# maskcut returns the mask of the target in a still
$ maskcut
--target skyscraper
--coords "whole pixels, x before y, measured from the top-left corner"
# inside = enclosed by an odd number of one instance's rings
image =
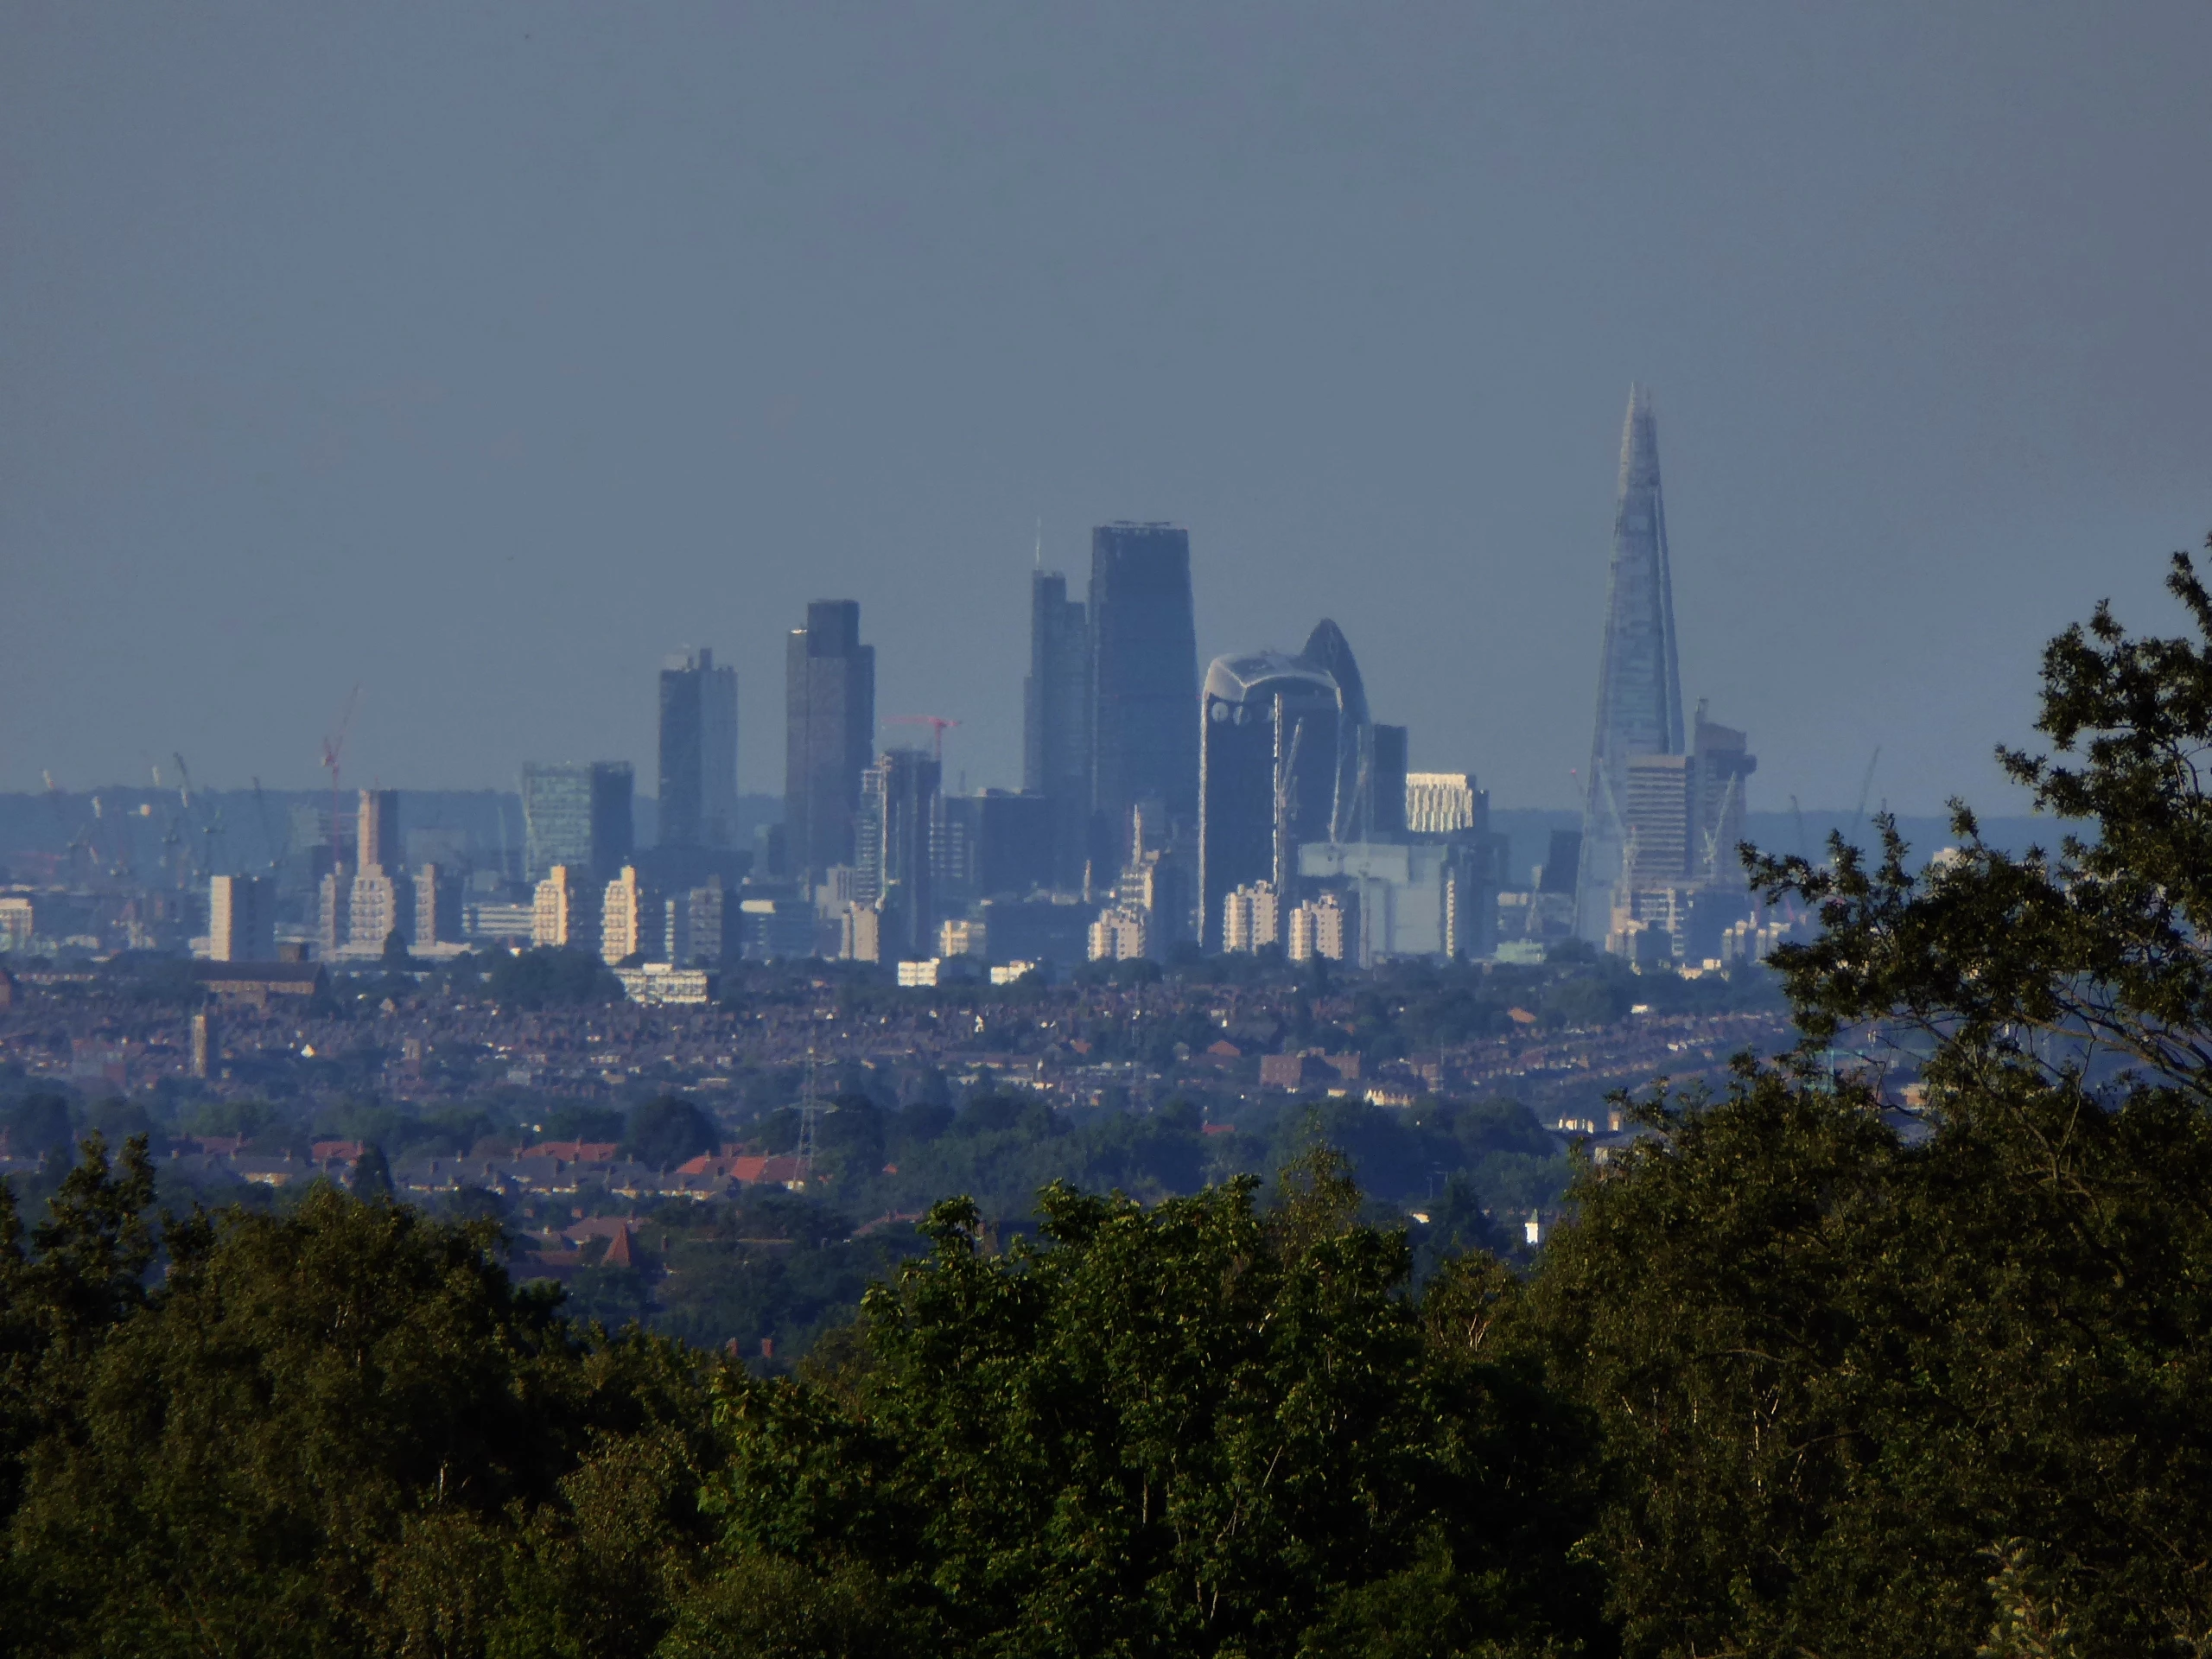
[[[940,764],[926,753],[902,749],[887,751],[862,776],[853,893],[856,902],[874,907],[880,916],[880,948],[887,958],[925,957],[934,954],[935,915],[931,844],[940,777]]]
[[[1719,889],[1741,890],[1749,885],[1737,850],[1745,838],[1745,784],[1758,760],[1749,753],[1746,733],[1708,721],[1702,699],[1696,707],[1692,728],[1696,790],[1695,838],[1691,858],[1694,875]]]
[[[667,847],[724,849],[734,846],[736,832],[737,684],[734,668],[715,665],[710,649],[674,655],[665,661],[659,677],[658,796],[659,844]]]
[[[412,933],[412,888],[404,876],[398,791],[363,789],[359,794],[356,844],[359,858],[349,895],[347,930],[352,945],[380,950],[395,931],[404,940]]]
[[[1049,884],[1069,889],[1080,887],[1087,851],[1091,794],[1090,736],[1090,642],[1085,605],[1067,599],[1065,575],[1038,570],[1033,576],[1031,662],[1025,684],[1025,741],[1023,790],[1048,802]]]
[[[265,962],[274,958],[274,882],[251,876],[219,874],[210,880],[209,959],[222,962]]]
[[[1621,815],[1626,832],[1623,852],[1623,887],[1630,893],[1688,884],[1692,878],[1692,849],[1697,792],[1693,760],[1687,754],[1642,754],[1630,757],[1625,764]]]
[[[414,943],[418,948],[456,942],[461,938],[461,883],[452,871],[435,862],[425,862],[414,872]]]
[[[1328,675],[1338,688],[1341,722],[1335,753],[1336,775],[1328,838],[1340,842],[1368,840],[1374,827],[1375,737],[1360,672],[1345,638],[1334,620],[1325,618],[1314,626],[1300,655]]]
[[[363,790],[359,792],[357,847],[357,863],[364,871],[371,867],[398,868],[404,861],[399,826],[399,791],[393,790]]]
[[[599,882],[610,879],[634,854],[633,772],[628,762],[603,761],[592,763],[527,763],[522,770],[521,791],[525,836],[525,879],[533,885],[543,880],[556,864],[589,873]]]
[[[1229,894],[1241,887],[1264,881],[1287,901],[1294,899],[1299,878],[1298,849],[1306,843],[1365,840],[1371,819],[1374,740],[1358,671],[1341,631],[1325,619],[1295,658],[1272,651],[1217,658],[1208,669],[1199,722],[1203,729],[1198,895],[1202,944],[1210,950],[1224,948]]]
[[[403,944],[413,933],[412,901],[415,889],[404,874],[397,880],[380,864],[366,866],[354,874],[352,886],[349,919],[350,943],[355,947],[382,950],[396,934]]]
[[[1371,817],[1369,834],[1380,839],[1407,832],[1408,733],[1407,727],[1378,724],[1372,727],[1372,765],[1366,807]]]
[[[535,886],[532,923],[532,944],[536,946],[598,950],[602,944],[599,911],[603,889],[587,872],[564,864],[555,864]]]
[[[642,880],[635,866],[626,866],[603,887],[601,904],[601,956],[608,965],[619,965],[632,957],[651,956],[660,944],[665,926],[662,899]]]
[[[1187,531],[1169,524],[1116,523],[1094,529],[1090,593],[1092,802],[1091,856],[1117,868],[1127,849],[1131,810],[1140,800],[1159,800],[1173,823],[1194,829],[1198,814],[1199,774],[1198,680]]]
[[[1403,824],[1409,833],[1427,836],[1453,835],[1474,830],[1477,824],[1482,796],[1472,773],[1462,772],[1410,772],[1406,775],[1403,794]]]
[[[811,884],[830,867],[854,862],[854,817],[859,805],[861,776],[870,766],[874,726],[874,649],[860,643],[860,608],[856,601],[820,601],[809,603],[806,627],[791,632],[787,648],[786,709],[786,855],[795,876]]]
[[[1653,409],[1646,388],[1632,386],[1622,442],[1616,517],[1592,750],[1588,774],[1576,901],[1576,934],[1596,944],[1606,938],[1629,836],[1628,768],[1638,756],[1681,754],[1685,741],[1669,559]]]

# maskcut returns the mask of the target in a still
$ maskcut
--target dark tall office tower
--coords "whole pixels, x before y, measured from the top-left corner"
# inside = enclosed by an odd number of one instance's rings
[[[1198,876],[1201,944],[1208,951],[1222,949],[1225,898],[1239,886],[1267,880],[1283,896],[1295,886],[1299,845],[1329,839],[1337,814],[1341,754],[1353,729],[1344,715],[1342,689],[1325,669],[1303,658],[1264,652],[1216,659],[1208,670],[1203,707],[1203,782]]]
[[[1049,885],[1068,889],[1081,887],[1091,804],[1090,735],[1090,643],[1084,604],[1067,600],[1065,576],[1039,570],[1032,576],[1032,662],[1025,683],[1024,792],[1041,797],[1048,804]]]
[[[737,688],[734,669],[715,666],[709,649],[669,658],[659,676],[659,842],[667,847],[727,849],[734,844],[736,823]]]
[[[860,644],[858,601],[822,601],[809,604],[806,627],[791,632],[787,646],[786,855],[793,874],[812,882],[831,866],[853,864],[855,856],[854,817],[859,804],[861,778],[870,764],[874,724],[874,649]]]
[[[594,762],[591,767],[591,815],[594,874],[601,882],[613,880],[635,854],[634,772],[630,762]]]
[[[1581,838],[1580,830],[1554,829],[1549,832],[1547,854],[1541,871],[1539,890],[1544,893],[1572,895],[1577,889]]]
[[[913,750],[891,750],[861,774],[853,891],[857,902],[874,905],[880,915],[880,946],[884,960],[925,958],[934,956],[935,910],[932,876],[932,830],[936,820],[940,766],[930,755]]]
[[[525,842],[525,879],[534,887],[556,865],[589,872],[595,881],[609,880],[634,854],[633,772],[628,762],[600,762],[588,764],[527,763],[520,780]]]
[[[1578,876],[1575,929],[1579,938],[1604,944],[1629,835],[1628,768],[1637,756],[1681,754],[1685,738],[1654,411],[1646,388],[1632,386],[1623,440],[1603,652]]]
[[[974,795],[940,795],[933,837],[934,894],[940,918],[963,914],[969,904],[988,897],[1019,899],[1056,885],[1050,858],[1052,845],[1051,802],[1041,795],[987,789]]]
[[[1372,770],[1370,836],[1377,839],[1404,834],[1407,830],[1406,792],[1408,747],[1407,727],[1378,724],[1371,727]]]
[[[1092,858],[1109,861],[1100,878],[1118,868],[1130,834],[1130,812],[1140,800],[1163,802],[1172,821],[1195,828],[1198,812],[1199,775],[1198,681],[1187,532],[1170,524],[1117,523],[1094,529],[1090,593],[1091,669]]]

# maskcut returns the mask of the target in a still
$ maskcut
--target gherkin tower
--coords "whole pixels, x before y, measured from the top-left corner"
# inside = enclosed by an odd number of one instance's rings
[[[1592,749],[1586,780],[1583,837],[1577,879],[1576,934],[1600,944],[1607,934],[1615,887],[1620,876],[1627,835],[1624,822],[1627,762],[1635,755],[1683,753],[1685,739],[1669,567],[1654,414],[1648,389],[1632,385],[1622,442],[1617,507]]]

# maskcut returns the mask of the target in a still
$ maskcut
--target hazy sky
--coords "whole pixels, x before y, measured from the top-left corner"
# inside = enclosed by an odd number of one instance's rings
[[[705,643],[740,667],[744,786],[781,791],[782,639],[810,596],[857,596],[879,658],[880,711],[950,715],[948,772],[1018,785],[1027,576],[1040,518],[1046,561],[1083,582],[1093,522],[1170,518],[1192,531],[1201,653],[1297,643],[1323,614],[1348,633],[1378,717],[1409,724],[1415,766],[1475,769],[1501,804],[1563,804],[1588,752],[1619,427],[1631,378],[1656,388],[1686,696],[1752,734],[1755,805],[1849,804],[1878,743],[1877,795],[1917,810],[1960,789],[1999,806],[1990,745],[2024,734],[2041,638],[2108,594],[2137,625],[2176,626],[2158,588],[2164,554],[2212,529],[2212,7],[2180,4],[875,6],[89,6],[16,0],[0,11],[0,789],[133,780],[179,748],[207,784],[312,785],[319,741],[358,681],[348,779],[425,787],[510,781],[523,758],[632,757],[652,788],[656,667],[670,648]]]

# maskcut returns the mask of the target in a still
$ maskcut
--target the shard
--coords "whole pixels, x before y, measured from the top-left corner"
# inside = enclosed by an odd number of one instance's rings
[[[1685,740],[1669,568],[1654,415],[1648,389],[1635,385],[1630,393],[1622,444],[1616,517],[1592,749],[1586,781],[1584,826],[1576,889],[1576,935],[1600,945],[1605,940],[1627,841],[1627,766],[1633,756],[1683,753]]]

